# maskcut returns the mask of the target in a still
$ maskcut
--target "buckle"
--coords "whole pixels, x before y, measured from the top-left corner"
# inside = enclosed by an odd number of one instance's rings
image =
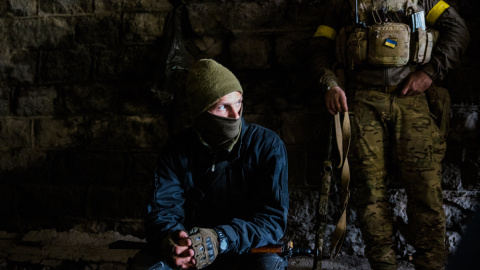
[[[384,86],[383,89],[384,87],[384,92],[389,93],[395,92],[397,89],[398,85],[392,85],[390,86]]]
[[[358,85],[356,89],[359,90],[366,90],[382,92],[387,93],[391,93],[396,91],[398,87],[398,85],[384,86],[364,86]]]

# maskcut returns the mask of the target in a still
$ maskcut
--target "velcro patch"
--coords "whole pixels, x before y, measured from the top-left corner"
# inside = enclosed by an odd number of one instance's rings
[[[397,43],[397,39],[391,39],[387,38],[385,41],[384,45],[393,49],[394,48],[396,47]]]

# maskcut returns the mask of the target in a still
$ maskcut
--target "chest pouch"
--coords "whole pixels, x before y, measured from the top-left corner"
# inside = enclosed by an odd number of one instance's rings
[[[368,29],[366,28],[355,28],[355,30],[350,33],[347,43],[347,63],[349,68],[352,69],[357,65],[361,65],[365,63],[367,59],[367,55]]]
[[[368,63],[375,66],[397,67],[406,65],[410,59],[410,28],[407,24],[399,23],[385,23],[381,24],[375,24],[370,27],[368,34]]]

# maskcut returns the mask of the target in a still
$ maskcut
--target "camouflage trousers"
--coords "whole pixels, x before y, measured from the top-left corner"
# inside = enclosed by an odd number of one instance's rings
[[[354,196],[365,244],[365,255],[369,260],[372,269],[397,269],[396,253],[393,248],[393,216],[390,208],[385,180],[388,173],[394,175],[394,179],[403,183],[407,196],[408,235],[407,240],[415,248],[414,263],[416,269],[443,269],[446,260],[445,241],[445,217],[441,184],[441,164],[446,148],[445,138],[441,135],[430,114],[424,94],[402,98],[393,93],[387,93],[374,90],[358,90],[353,100],[352,132],[351,162],[352,166],[352,184],[359,189]]]

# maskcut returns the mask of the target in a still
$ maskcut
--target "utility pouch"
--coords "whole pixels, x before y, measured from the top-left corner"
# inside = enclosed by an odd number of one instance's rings
[[[434,44],[435,45],[438,35],[439,32],[435,30],[429,31],[431,30],[427,30],[427,33],[426,48],[424,61],[421,63],[427,63],[430,61],[433,48]]]
[[[361,65],[365,63],[367,59],[367,28],[356,28],[349,36],[347,43],[347,57],[348,61],[347,65],[352,71],[355,65]]]
[[[382,24],[376,24],[371,27],[368,34],[368,62],[373,65],[376,66],[397,67],[406,65],[410,59],[410,28],[407,24],[399,23],[384,23]]]
[[[446,136],[448,131],[449,122],[450,116],[450,96],[448,90],[444,88],[436,86],[433,84],[425,91],[426,95],[429,106],[430,111],[434,118],[436,124],[439,128],[440,133],[444,136]]]
[[[415,32],[413,34],[412,43],[411,50],[412,48],[411,55],[412,55],[411,62],[414,64],[424,64],[430,62],[433,47],[438,37],[438,31],[431,29],[426,31],[420,28]]]
[[[413,43],[411,47],[412,49],[412,62],[415,63],[424,63],[426,50],[427,46],[427,32],[421,28],[420,27],[417,31],[412,34],[413,35],[412,42]]]

